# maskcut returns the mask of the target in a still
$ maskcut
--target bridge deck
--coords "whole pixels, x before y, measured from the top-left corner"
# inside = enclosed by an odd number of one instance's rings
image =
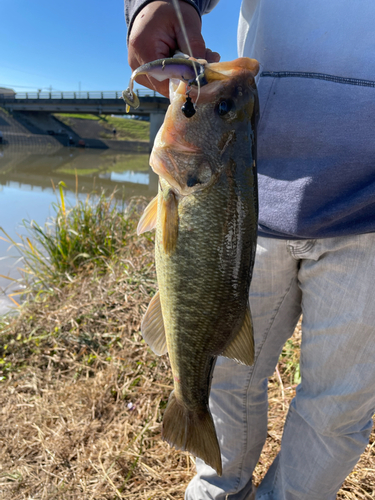
[[[125,104],[121,97],[121,92],[117,91],[96,92],[86,92],[20,93],[12,95],[0,95],[0,106],[12,111],[28,111],[58,113],[78,113],[121,114],[125,114]],[[142,91],[136,91],[139,98],[140,104],[139,108],[131,110],[131,114],[142,115],[149,115],[155,113],[165,113],[169,103],[168,99],[155,92],[146,90]]]

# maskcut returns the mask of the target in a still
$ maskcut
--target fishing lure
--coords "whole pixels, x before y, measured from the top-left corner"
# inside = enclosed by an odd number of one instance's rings
[[[188,89],[193,86],[202,87],[208,83],[205,74],[205,65],[201,62],[181,57],[171,57],[173,58],[160,59],[145,64],[136,69],[131,76],[128,88],[122,92],[122,96],[126,103],[126,110],[128,113],[131,107],[135,108],[139,107],[139,98],[133,90],[134,81],[137,76],[144,75],[150,76],[159,81],[163,81],[167,79],[177,79],[186,83]],[[189,90],[187,90],[186,112],[192,116],[192,109],[194,105],[188,95]]]

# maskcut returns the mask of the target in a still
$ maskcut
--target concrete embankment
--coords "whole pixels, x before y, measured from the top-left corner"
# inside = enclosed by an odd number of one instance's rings
[[[3,146],[24,147],[30,150],[34,148],[38,149],[38,151],[45,149],[51,152],[55,149],[57,150],[62,147],[60,143],[46,133],[36,133],[38,130],[32,130],[16,117],[4,111],[0,107],[0,129],[3,135]]]
[[[44,149],[50,153],[64,146],[81,146],[102,149],[113,149],[117,151],[147,153],[149,148],[148,141],[120,140],[111,137],[111,132],[98,121],[69,118],[69,122],[60,120],[49,113],[36,113],[30,112],[10,114],[0,108],[0,130],[3,135],[3,146],[22,147],[29,149],[37,148],[39,150]]]

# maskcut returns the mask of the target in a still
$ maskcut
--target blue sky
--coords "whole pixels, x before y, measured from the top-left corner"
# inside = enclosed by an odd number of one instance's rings
[[[53,90],[78,90],[81,81],[81,90],[121,90],[127,87],[130,75],[130,70],[127,63],[126,32],[122,0],[33,0],[4,0],[0,2],[1,10],[0,47],[0,86],[8,86],[19,92],[32,91],[39,89],[48,90],[51,85]],[[237,56],[236,41],[236,34],[240,0],[222,0],[210,14],[203,17],[203,31],[207,46],[213,50],[220,52],[223,60],[231,60]]]

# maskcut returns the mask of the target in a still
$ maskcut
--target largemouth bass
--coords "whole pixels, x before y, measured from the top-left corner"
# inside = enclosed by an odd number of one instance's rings
[[[183,81],[175,91],[163,124],[156,138],[149,162],[159,177],[159,193],[146,209],[139,223],[139,234],[156,227],[155,256],[159,291],[152,299],[142,323],[142,333],[145,340],[158,356],[168,351],[174,380],[174,388],[163,417],[162,438],[179,449],[187,450],[202,459],[221,475],[222,471],[220,449],[208,403],[212,374],[217,356],[222,355],[249,365],[253,364],[254,350],[252,326],[248,295],[256,246],[258,208],[256,175],[255,128],[257,109],[257,95],[254,78],[258,70],[258,62],[247,58],[241,58],[231,62],[208,64],[198,60],[198,69],[181,61],[184,72]],[[153,64],[154,77],[159,63],[160,78],[178,77],[181,73],[175,60],[170,64],[166,60]],[[197,99],[198,91],[194,86],[194,73],[200,78],[199,100],[188,118],[181,108]]]

